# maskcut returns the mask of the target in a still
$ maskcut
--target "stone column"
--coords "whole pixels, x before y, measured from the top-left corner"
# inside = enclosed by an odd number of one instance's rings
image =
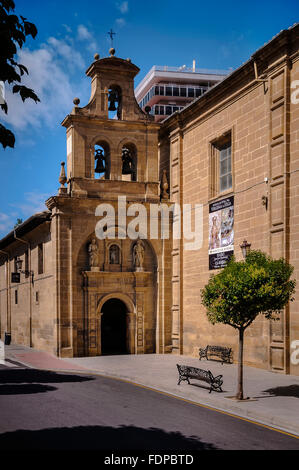
[[[101,333],[101,324],[102,320],[103,312],[99,312],[98,314],[97,323],[97,355],[102,355],[102,350]]]
[[[127,315],[127,349],[130,354],[135,354],[136,352],[136,313],[132,312],[128,312]]]
[[[144,354],[144,282],[145,272],[135,272],[136,286],[135,288],[136,292],[136,301],[137,323],[136,327],[137,329],[137,340],[136,349],[137,347],[136,354]]]

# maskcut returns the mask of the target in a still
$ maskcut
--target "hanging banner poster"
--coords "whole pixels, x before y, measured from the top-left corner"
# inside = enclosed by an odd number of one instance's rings
[[[223,268],[234,253],[234,196],[233,196],[214,202],[209,205],[209,270]]]

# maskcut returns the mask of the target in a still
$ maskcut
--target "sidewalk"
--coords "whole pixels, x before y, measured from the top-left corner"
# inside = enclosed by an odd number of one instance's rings
[[[121,379],[151,388],[178,397],[268,425],[299,436],[299,377],[274,373],[250,367],[244,367],[244,394],[251,400],[241,402],[231,398],[236,394],[237,374],[237,364],[224,364],[214,361],[199,360],[193,357],[155,354],[87,357],[83,358],[60,359],[50,354],[21,346],[10,345],[6,349],[6,359],[22,363],[30,367],[61,371],[76,371],[80,373],[92,373]],[[207,384],[196,380],[191,380],[192,386],[183,381],[178,387],[178,374],[176,366],[177,363],[208,369],[215,375],[223,374],[223,393],[211,392],[206,388]]]

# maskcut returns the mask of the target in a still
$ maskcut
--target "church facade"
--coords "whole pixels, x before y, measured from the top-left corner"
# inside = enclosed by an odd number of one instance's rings
[[[46,201],[48,210],[25,222],[1,242],[2,267],[1,284],[1,330],[11,332],[12,341],[47,350],[63,357],[123,353],[162,353],[171,351],[171,295],[168,288],[171,277],[171,240],[149,240],[145,234],[127,237],[127,230],[135,216],[134,203],[146,210],[160,204],[160,190],[158,148],[158,126],[149,115],[141,111],[134,97],[134,78],[139,69],[128,60],[116,58],[112,49],[110,57],[100,59],[97,55],[86,73],[91,79],[91,97],[87,106],[80,108],[78,99],[74,99],[75,107],[61,124],[66,127],[67,150],[67,174],[62,163],[60,179],[61,186],[57,194]],[[97,223],[107,207],[116,218],[106,225],[101,239],[96,236]],[[20,258],[24,262],[19,284],[11,284],[10,274],[17,271],[17,262]],[[10,285],[6,291],[5,281]]]
[[[294,267],[294,277],[298,280],[299,266],[299,130],[299,92],[299,26],[295,26],[279,34],[254,54],[247,62],[202,96],[161,123],[155,123],[150,113],[141,111],[134,97],[134,78],[139,70],[131,61],[115,57],[113,48],[109,57],[100,59],[98,54],[86,73],[91,79],[91,99],[85,107],[80,107],[78,98],[74,100],[75,107],[61,124],[66,128],[67,150],[67,172],[62,163],[59,181],[61,186],[57,194],[46,201],[47,211],[34,215],[0,241],[0,301],[1,339],[7,333],[14,343],[26,344],[65,357],[125,353],[170,353],[197,356],[199,347],[214,344],[232,347],[236,360],[238,340],[235,330],[226,326],[209,324],[199,295],[210,276],[223,266],[231,253],[242,260],[241,244],[246,240],[252,249],[260,249],[275,257],[285,257]],[[299,342],[299,299],[296,294],[295,301],[286,307],[276,322],[258,318],[245,333],[245,363],[283,373],[299,374],[296,347]],[[185,231],[185,213],[179,218],[172,211],[173,205],[188,208],[193,232],[199,233],[197,246],[190,249],[190,240]],[[168,236],[162,236],[164,222],[162,204],[170,220]],[[155,221],[158,225],[158,236],[152,236]],[[179,226],[181,236],[175,236],[174,225]],[[199,214],[198,225],[194,215]]]

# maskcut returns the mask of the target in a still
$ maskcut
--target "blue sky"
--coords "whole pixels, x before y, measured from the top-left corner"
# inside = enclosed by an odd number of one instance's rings
[[[29,69],[29,76],[24,83],[35,90],[42,103],[27,102],[23,105],[22,100],[5,89],[9,110],[7,118],[0,110],[0,120],[14,131],[16,138],[15,149],[0,149],[0,238],[10,231],[18,217],[24,220],[34,213],[45,208],[43,203],[46,198],[57,193],[60,162],[66,160],[66,148],[65,129],[59,124],[73,107],[72,99],[77,96],[81,99],[81,106],[87,104],[90,94],[90,80],[84,75],[96,52],[102,57],[108,55],[110,43],[107,33],[112,27],[116,33],[114,44],[117,56],[130,59],[141,69],[135,83],[139,82],[153,65],[190,66],[195,58],[197,67],[219,69],[236,68],[249,59],[250,55],[282,30],[289,27],[299,20],[299,0],[210,1],[126,0],[69,0],[59,1],[15,0],[16,12],[37,25],[38,34],[35,40],[29,38],[19,55],[19,61]]]

